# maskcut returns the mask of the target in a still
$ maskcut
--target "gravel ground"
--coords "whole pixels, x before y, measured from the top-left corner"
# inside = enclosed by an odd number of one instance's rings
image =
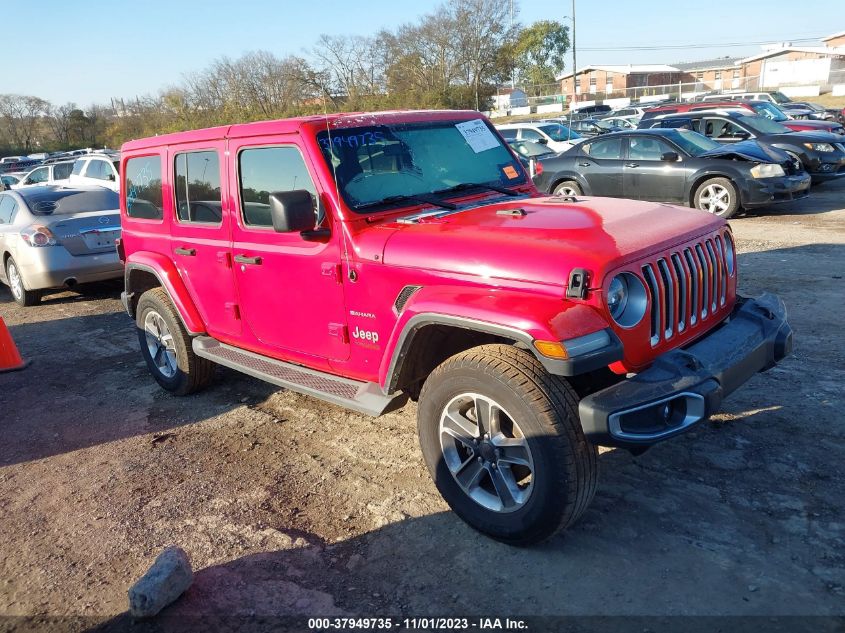
[[[131,320],[121,310],[118,284],[103,284],[47,297],[41,306],[21,310],[0,287],[0,309],[23,355],[34,362],[24,371],[0,375],[0,616],[95,616],[119,624],[127,606],[126,591],[166,545],[179,544],[190,554],[196,573],[194,585],[165,615],[448,615],[452,614],[658,616],[689,615],[760,616],[845,616],[845,431],[843,427],[845,352],[840,318],[845,288],[845,182],[820,186],[809,199],[733,219],[740,257],[741,291],[748,295],[770,289],[784,296],[796,334],[795,354],[769,373],[756,376],[725,403],[724,412],[687,434],[638,456],[608,449],[600,455],[601,482],[594,502],[577,527],[537,548],[513,549],[478,535],[448,511],[429,478],[417,446],[414,404],[375,420],[221,369],[212,388],[191,398],[171,398],[152,381],[141,358]],[[840,630],[841,619],[813,621],[814,630]],[[66,628],[85,629],[93,620],[60,620]],[[0,618],[0,628],[21,626],[22,619]]]

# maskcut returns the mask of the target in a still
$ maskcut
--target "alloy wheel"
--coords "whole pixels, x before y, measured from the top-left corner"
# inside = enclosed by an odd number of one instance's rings
[[[23,281],[14,262],[9,262],[7,271],[8,275],[9,285],[14,298],[18,301],[21,301],[24,293]]]
[[[176,373],[178,368],[173,337],[163,317],[157,311],[151,310],[145,315],[144,326],[145,338],[149,355],[157,369],[165,378],[172,378]]]
[[[699,197],[699,208],[715,214],[722,213],[728,210],[731,204],[731,193],[723,186],[716,184],[711,184],[703,189]]]
[[[494,512],[513,512],[523,507],[530,497],[533,487],[534,463],[528,442],[517,422],[494,399],[475,393],[463,393],[451,399],[442,412],[439,425],[440,444],[444,461],[454,479],[466,495],[483,507]]]

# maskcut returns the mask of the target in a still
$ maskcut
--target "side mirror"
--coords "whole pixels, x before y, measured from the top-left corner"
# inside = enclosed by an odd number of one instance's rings
[[[738,138],[742,140],[746,140],[750,138],[751,134],[746,131],[741,131],[734,134],[734,138]]]
[[[541,144],[546,145],[548,144],[548,139],[544,138],[540,138],[535,141]]]
[[[302,232],[314,229],[316,221],[312,195],[306,190],[272,192],[269,197],[270,211],[273,227],[276,232]]]
[[[666,152],[661,155],[661,161],[668,162],[677,162],[680,157],[676,152]]]

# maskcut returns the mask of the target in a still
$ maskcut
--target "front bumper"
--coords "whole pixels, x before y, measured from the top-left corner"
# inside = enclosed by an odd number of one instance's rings
[[[585,434],[594,444],[632,449],[641,449],[686,431],[718,410],[723,399],[743,384],[756,373],[770,368],[791,353],[793,336],[782,300],[769,292],[755,299],[739,298],[731,316],[719,327],[686,349],[675,349],[658,357],[650,368],[630,378],[582,399],[579,406],[580,419]]]
[[[808,197],[811,184],[811,178],[809,174],[803,173],[796,175],[776,178],[754,179],[750,180],[743,194],[742,207],[747,208],[759,207]]]

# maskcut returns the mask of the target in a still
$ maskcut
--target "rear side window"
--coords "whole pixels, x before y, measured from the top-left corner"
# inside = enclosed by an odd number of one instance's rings
[[[622,138],[610,138],[591,143],[583,147],[584,152],[593,157],[599,159],[622,159]]]
[[[174,175],[177,216],[180,222],[220,223],[222,219],[220,172],[218,155],[216,151],[199,151],[177,154],[175,158],[175,170]]]
[[[298,149],[294,147],[250,148],[243,150],[239,156],[240,194],[244,222],[247,226],[266,227],[273,226],[269,209],[269,195],[273,192],[303,189],[310,192],[316,209],[316,190],[303,158]]]
[[[91,160],[88,164],[85,174],[86,177],[98,179],[102,180],[106,179],[106,175],[103,171],[103,165],[102,161],[95,160]]]
[[[502,129],[498,130],[504,139],[509,140],[516,140],[517,136],[517,129],[510,128],[512,129]]]
[[[72,167],[72,163],[61,163],[54,166],[54,179],[57,180],[67,179],[71,173]]]
[[[82,173],[83,165],[84,167],[86,161],[82,160],[78,160],[74,163],[72,171],[73,176],[74,175],[79,175]]]
[[[127,215],[134,218],[147,219],[163,219],[163,204],[161,166],[161,160],[159,156],[145,156],[127,160],[124,188],[126,195],[126,203]]]
[[[10,196],[4,195],[0,197],[0,224],[11,224],[17,208],[17,202]]]

